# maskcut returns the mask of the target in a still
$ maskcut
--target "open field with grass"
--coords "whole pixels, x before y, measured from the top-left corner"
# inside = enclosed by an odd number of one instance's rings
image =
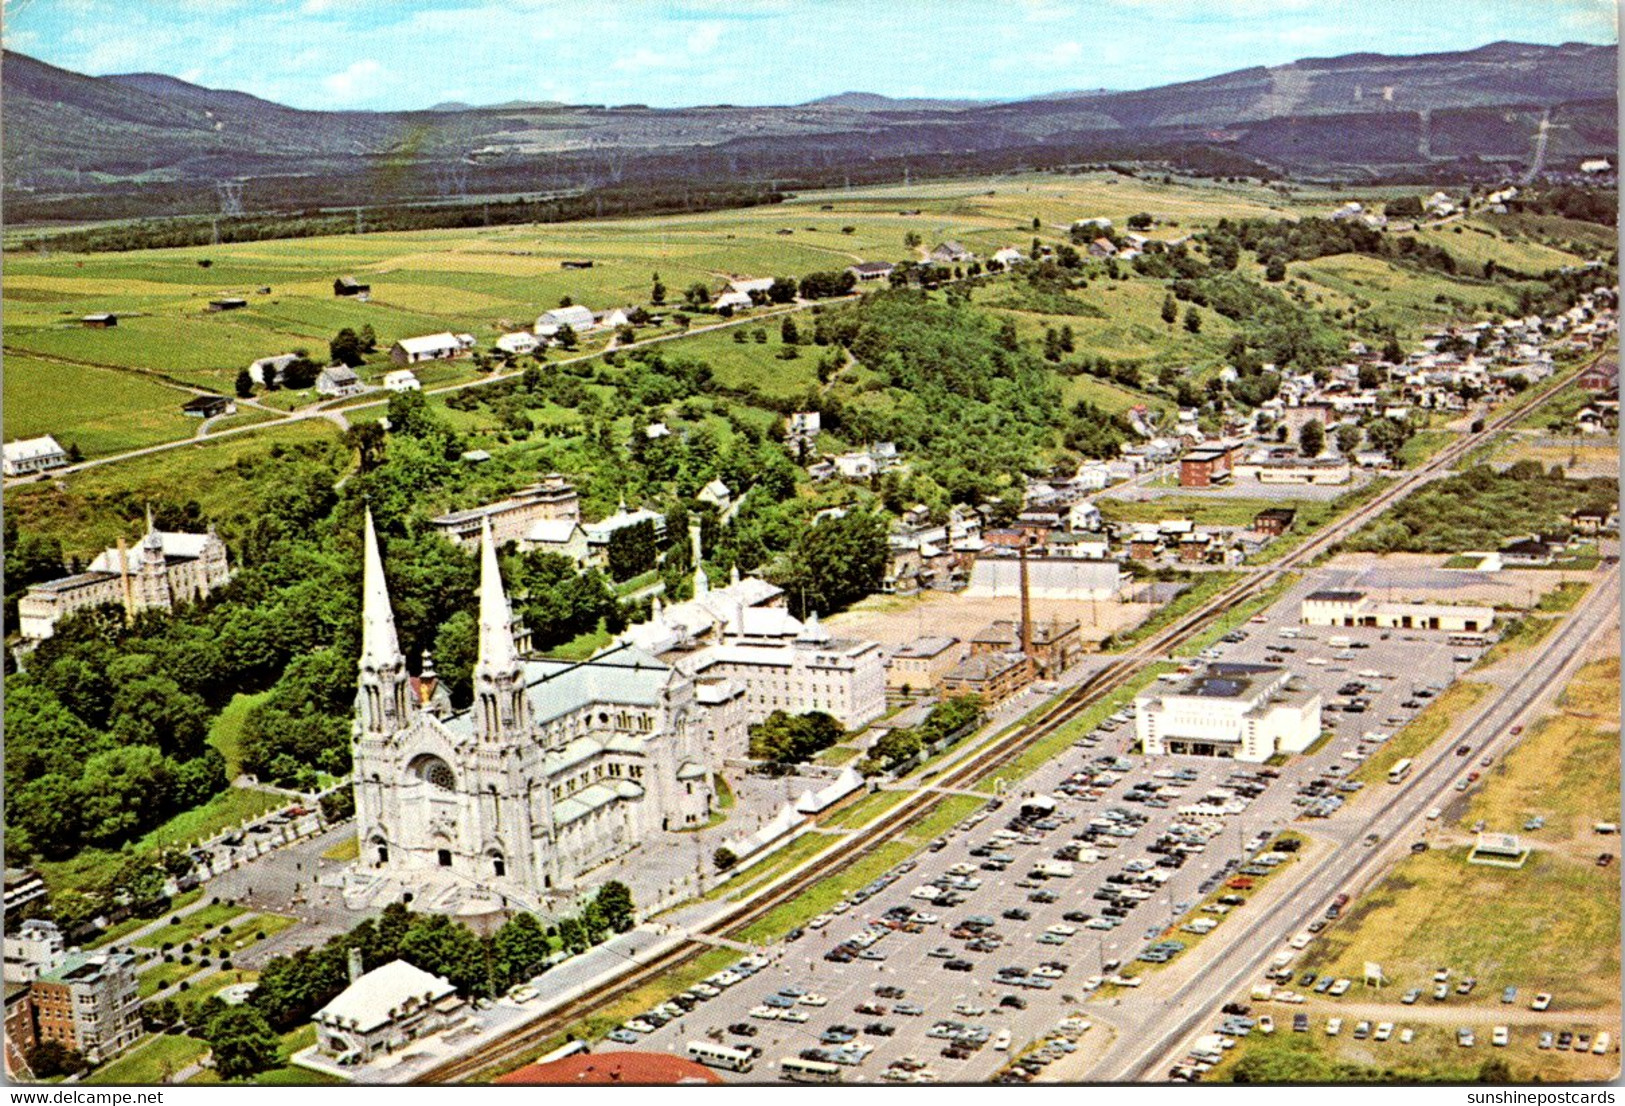
[[[1485,652],[1475,664],[1474,668],[1485,668],[1500,662],[1510,656],[1529,650],[1546,638],[1556,627],[1558,619],[1527,615],[1511,621],[1504,630],[1500,639]]]
[[[207,1042],[185,1035],[160,1034],[143,1038],[123,1054],[97,1069],[84,1079],[84,1083],[96,1085],[149,1085],[162,1083],[206,1054],[208,1050]]]
[[[1127,631],[1114,635],[1109,651],[1120,652],[1132,647],[1135,643],[1173,623],[1238,581],[1240,573],[1226,571],[1201,572],[1189,586],[1170,602],[1155,609],[1149,617]]]
[[[7,353],[3,386],[5,433],[8,439],[54,434],[65,449],[76,445],[87,458],[191,436],[200,422],[181,413],[181,408],[192,394],[138,374],[93,366]]]
[[[246,913],[246,908],[221,903],[209,905],[182,917],[178,923],[171,923],[137,940],[135,944],[148,948],[161,950],[167,943],[178,948],[182,944],[195,941],[199,935],[235,921]]]
[[[804,924],[813,917],[828,910],[848,894],[877,878],[890,868],[906,859],[918,849],[914,842],[894,841],[881,846],[861,857],[837,875],[828,877],[734,934],[735,939],[747,942],[764,944],[777,940],[790,929]]]

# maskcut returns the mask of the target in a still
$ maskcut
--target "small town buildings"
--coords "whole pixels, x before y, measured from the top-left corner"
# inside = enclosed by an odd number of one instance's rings
[[[253,383],[260,386],[281,386],[286,368],[301,358],[295,352],[261,358],[251,363],[248,367],[249,376]]]
[[[1541,567],[1552,564],[1555,551],[1550,543],[1536,538],[1528,538],[1509,543],[1499,551],[1502,563],[1507,566]]]
[[[539,520],[531,524],[519,540],[518,545],[521,552],[548,552],[567,557],[579,565],[584,565],[588,561],[590,552],[586,532],[576,519],[556,518]]]
[[[725,511],[733,502],[732,490],[719,478],[711,481],[697,493],[696,498],[699,502],[704,503]]]
[[[203,534],[157,531],[149,516],[147,533],[134,549],[126,548],[122,540],[116,548],[104,550],[84,572],[28,587],[19,601],[17,629],[23,638],[34,642],[53,636],[55,624],[71,613],[102,604],[120,604],[131,615],[140,610],[173,607],[176,603],[202,599],[231,578],[225,547],[212,530]]]
[[[867,479],[877,474],[879,467],[875,459],[867,452],[854,452],[837,455],[831,459],[840,478],[851,480],[860,480]]]
[[[332,365],[323,369],[318,373],[315,383],[315,390],[320,395],[336,398],[340,398],[362,394],[367,390],[366,386],[352,369],[344,365]]]
[[[896,267],[893,263],[882,261],[865,261],[849,267],[848,271],[852,273],[858,281],[864,282],[888,279]]]
[[[38,1044],[33,1006],[29,986],[22,984],[7,984],[4,989],[4,1072],[9,1082],[17,1082],[33,1075],[26,1067],[26,1059]]]
[[[1030,628],[1031,649],[1028,654],[1041,678],[1054,679],[1063,674],[1077,663],[1084,651],[1080,621],[1051,618],[1034,620]],[[970,641],[970,656],[1024,651],[1020,622],[1011,620],[996,620],[979,631]]]
[[[800,436],[815,436],[821,432],[821,413],[817,411],[807,411],[805,412],[795,412],[787,416],[787,426],[789,434]]]
[[[1108,559],[1110,552],[1109,535],[1099,531],[1073,531],[1052,534],[1045,540],[1045,548],[1050,556],[1093,561],[1102,561]]]
[[[727,679],[743,689],[743,706],[748,725],[761,722],[776,710],[796,714],[818,711],[832,715],[846,730],[858,730],[886,712],[886,657],[877,642],[833,639],[812,618],[791,638],[750,635],[748,626],[725,629],[722,643],[703,648],[679,665],[697,679]]]
[[[961,243],[953,240],[949,240],[938,245],[930,251],[928,258],[931,262],[939,264],[956,264],[968,262],[975,259],[975,255]]]
[[[596,325],[596,318],[590,309],[582,305],[572,305],[547,311],[539,315],[533,327],[533,332],[538,336],[550,338],[558,334],[563,328],[568,327],[577,335],[594,329]]]
[[[1088,245],[1087,252],[1091,257],[1099,259],[1111,258],[1117,256],[1118,250],[1114,243],[1108,238],[1099,236]]]
[[[352,984],[317,1012],[312,1018],[317,1032],[316,1050],[342,1064],[362,1064],[406,1046],[414,1040],[447,1027],[449,1021],[463,1010],[464,1004],[449,981],[397,958],[365,974],[352,974]]]
[[[663,538],[666,530],[666,519],[664,514],[643,508],[627,511],[624,500],[615,513],[601,520],[584,524],[590,550],[594,559],[601,563],[607,561],[607,549],[612,534],[618,530],[647,522],[652,524],[657,538]]]
[[[80,318],[81,325],[88,328],[109,328],[116,327],[118,323],[118,317],[115,313],[102,312],[88,314]]]
[[[1586,536],[1595,536],[1606,527],[1608,516],[1606,512],[1600,510],[1578,509],[1571,514],[1570,521],[1576,533]]]
[[[527,355],[532,353],[543,344],[534,334],[527,331],[520,331],[500,336],[495,343],[495,347],[502,352],[515,355]]]
[[[3,450],[3,474],[8,477],[28,475],[67,465],[69,461],[68,454],[50,434],[35,439],[22,439],[4,443]]]
[[[1352,468],[1348,460],[1343,458],[1307,458],[1297,457],[1285,458],[1267,457],[1259,459],[1248,458],[1234,465],[1233,474],[1236,481],[1266,484],[1337,485],[1348,483],[1352,477]]]
[[[929,694],[939,686],[943,678],[958,665],[968,653],[968,644],[955,637],[939,635],[919,638],[900,647],[891,654],[887,662],[886,682],[888,693],[904,696]]]
[[[125,1050],[142,1035],[134,953],[103,952],[91,954],[76,953],[68,955],[59,967],[43,973],[30,984],[30,1000],[33,1006],[36,1036],[41,1043],[51,1041],[81,1052],[91,1063],[99,1063]]]
[[[23,921],[17,932],[4,936],[4,982],[9,983],[27,983],[60,967],[66,959],[65,939],[54,922],[36,918]]]
[[[475,343],[472,335],[441,332],[435,334],[399,339],[390,347],[389,356],[395,364],[402,366],[428,361],[456,358],[472,351]]]
[[[579,521],[579,496],[574,486],[561,474],[551,473],[536,483],[521,489],[505,499],[479,507],[447,513],[431,519],[429,525],[460,546],[471,548],[478,546],[484,521],[490,519],[494,539],[499,546],[512,542],[526,543],[535,524],[546,521],[566,521],[573,524]]]
[[[1197,447],[1189,451],[1180,459],[1180,483],[1182,487],[1204,488],[1218,484],[1228,483],[1231,479],[1235,450],[1234,446],[1226,443]]]
[[[1029,557],[1026,564],[1029,597],[1036,600],[1097,601],[1115,599],[1125,585],[1124,569],[1116,562],[1065,557]],[[974,598],[1013,598],[1021,595],[1021,561],[1014,556],[984,556],[976,558],[965,595]]]
[[[237,404],[230,398],[218,395],[200,395],[192,398],[182,405],[182,413],[187,416],[207,419],[235,413]]]
[[[1147,756],[1171,754],[1228,758],[1260,764],[1278,753],[1303,752],[1321,733],[1321,700],[1318,692],[1295,687],[1290,673],[1284,668],[1258,664],[1214,663],[1165,689],[1160,684],[1135,698],[1136,734]]]
[[[385,374],[382,383],[385,390],[394,393],[421,390],[421,383],[410,369],[398,369]]]
[[[1363,592],[1351,590],[1322,590],[1311,593],[1301,604],[1300,619],[1305,625],[1435,630],[1460,633],[1482,633],[1490,630],[1497,615],[1492,607],[1378,601]]]
[[[1026,256],[1018,249],[1011,247],[1005,247],[996,251],[992,256],[992,260],[1008,268],[1026,261]]]
[[[41,874],[32,868],[4,868],[4,898],[3,907],[5,916],[12,918],[20,917],[24,907],[31,903],[48,897],[48,889]]]
[[[1034,678],[1034,665],[1030,658],[1018,652],[970,655],[943,676],[940,685],[941,695],[946,698],[972,694],[980,696],[984,709],[992,710],[1030,685]]]
[[[344,297],[361,295],[370,293],[370,284],[361,282],[352,276],[341,276],[334,280],[333,289],[334,295]]]
[[[1606,158],[1584,159],[1579,166],[1581,173],[1592,174],[1608,173],[1612,168],[1612,163]]]
[[[1586,369],[1575,379],[1579,387],[1588,391],[1597,392],[1617,391],[1619,371],[1617,358],[1604,357]]]

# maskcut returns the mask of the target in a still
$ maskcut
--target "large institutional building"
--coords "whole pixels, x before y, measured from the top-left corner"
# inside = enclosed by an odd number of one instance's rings
[[[130,614],[150,608],[170,608],[178,603],[200,599],[223,585],[231,576],[225,546],[211,529],[203,534],[157,531],[149,512],[146,533],[134,550],[126,547],[122,539],[117,547],[104,550],[84,572],[29,587],[18,602],[18,629],[22,637],[36,642],[52,636],[57,622],[76,611],[105,604],[119,604]]]
[[[1212,756],[1260,764],[1280,752],[1302,752],[1318,738],[1321,730],[1321,698],[1316,691],[1296,688],[1287,669],[1259,664],[1215,663],[1175,684],[1169,691],[1153,688],[1135,698],[1137,735],[1147,755],[1180,754]]]
[[[472,707],[457,713],[431,694],[415,694],[397,640],[379,547],[369,519],[365,541],[363,639],[353,757],[361,868],[422,887],[447,874],[482,892],[532,906],[552,892],[570,890],[590,870],[661,833],[703,824],[712,812],[712,771],[706,753],[708,727],[693,679],[634,646],[612,650],[580,664],[519,658],[509,606],[502,586],[489,521],[483,529],[478,653]]]

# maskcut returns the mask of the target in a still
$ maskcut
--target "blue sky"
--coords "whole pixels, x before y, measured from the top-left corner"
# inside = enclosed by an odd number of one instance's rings
[[[1359,51],[1405,54],[1472,48],[1494,40],[1616,42],[1614,0],[1022,0],[140,0],[4,0],[5,45],[66,68],[95,75],[143,70],[165,73],[211,87],[236,89],[302,108],[402,109],[455,100],[479,104],[516,99],[657,105],[794,103],[850,89],[902,96],[1014,98],[1063,89],[1145,87],[1252,66]]]

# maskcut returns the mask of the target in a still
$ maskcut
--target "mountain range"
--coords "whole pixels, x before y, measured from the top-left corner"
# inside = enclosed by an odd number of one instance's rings
[[[1461,172],[1491,175],[1522,170],[1543,117],[1549,125],[1545,164],[1556,167],[1617,148],[1617,45],[1495,43],[1471,51],[1404,56],[1363,53],[1240,70],[1209,78],[1134,91],[1061,92],[1015,101],[898,99],[852,91],[796,105],[669,108],[578,106],[520,100],[481,108],[448,102],[412,112],[310,111],[150,73],[87,77],[8,50],[2,59],[5,194],[14,219],[58,217],[85,199],[115,197],[135,214],[206,209],[220,180],[242,180],[245,206],[283,208],[350,202],[364,185],[368,202],[542,190],[574,191],[647,179],[769,179],[800,184],[886,177],[908,165],[920,172],[1144,158],[1270,175],[1352,179]]]

